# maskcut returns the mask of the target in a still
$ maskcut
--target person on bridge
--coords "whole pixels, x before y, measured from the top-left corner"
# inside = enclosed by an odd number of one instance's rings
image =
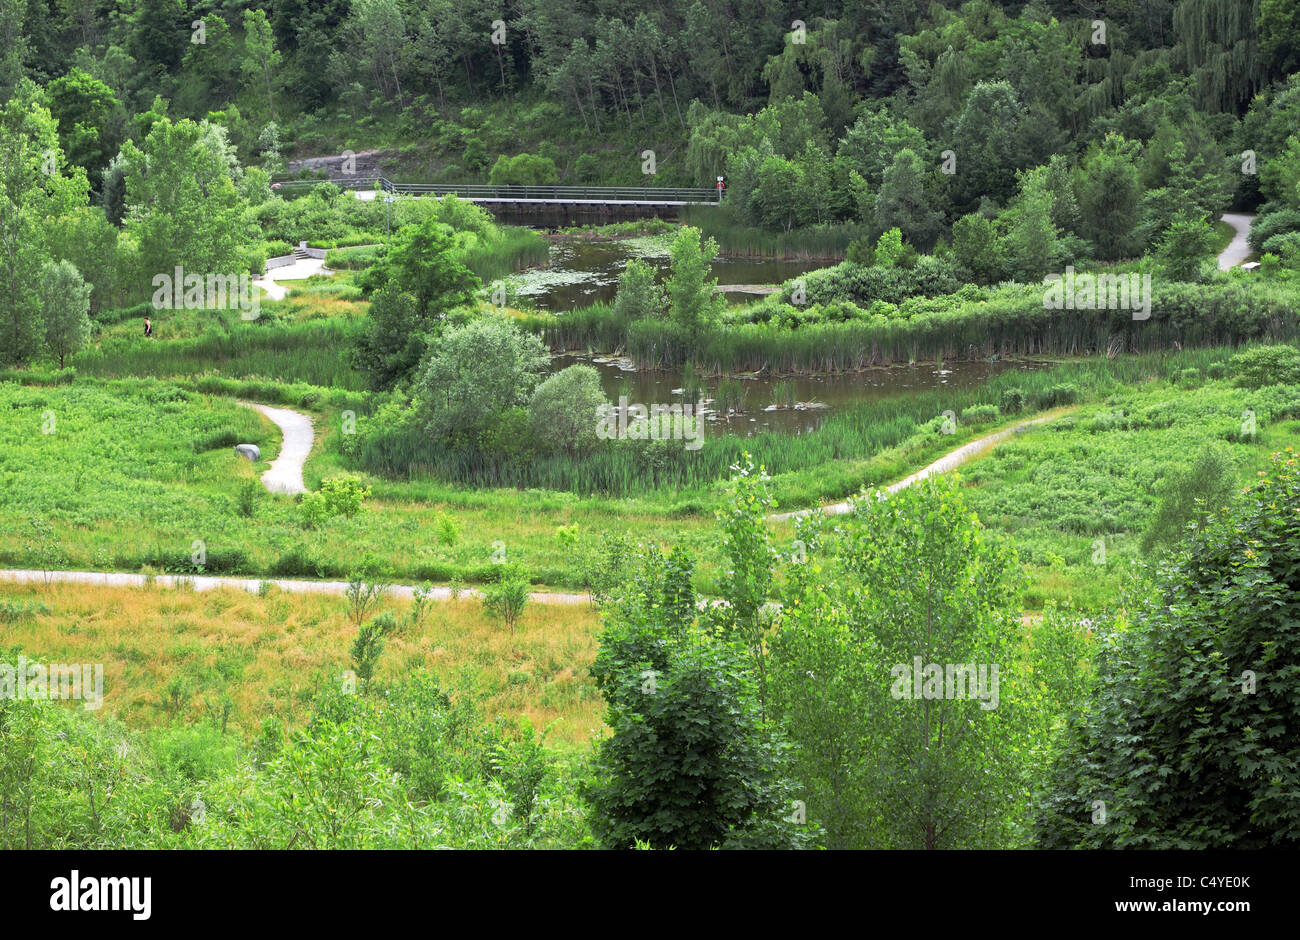
[[[716,187],[718,192],[718,198],[720,202],[726,187],[726,177],[721,175],[717,177]]]

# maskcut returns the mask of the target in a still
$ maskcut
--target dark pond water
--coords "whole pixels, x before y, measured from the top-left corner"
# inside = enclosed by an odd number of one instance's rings
[[[736,378],[744,390],[743,410],[728,417],[719,415],[716,401],[708,420],[737,434],[754,434],[768,429],[797,434],[816,429],[834,411],[854,402],[885,398],[912,391],[972,387],[1006,370],[1035,370],[1045,364],[1006,360],[944,363],[927,362],[842,375]],[[549,264],[510,277],[514,292],[530,298],[539,309],[561,312],[613,299],[626,260],[639,257],[658,267],[662,276],[668,271],[667,236],[594,243],[551,243]],[[552,364],[556,371],[581,361],[597,366],[605,392],[613,403],[624,394],[630,403],[649,405],[682,403],[683,374],[666,372],[638,372],[628,361],[567,355],[554,357]],[[823,263],[719,259],[711,268],[720,285],[751,285],[776,284],[810,270],[827,266]],[[716,397],[720,380],[706,377],[703,384],[706,402]],[[728,293],[730,302],[751,302],[757,298],[753,293]],[[798,403],[795,408],[771,409],[775,401],[792,398]]]
[[[941,369],[935,362],[870,370],[866,372],[828,376],[805,376],[746,378],[736,379],[745,390],[744,411],[727,419],[714,413],[708,419],[736,434],[750,435],[769,429],[799,434],[817,428],[836,409],[855,402],[888,398],[905,392],[953,388],[968,388],[1008,370],[1032,370],[1047,367],[1047,363],[1000,360],[944,363]],[[666,372],[640,372],[628,369],[629,362],[564,355],[551,360],[556,371],[578,362],[593,364],[601,374],[602,386],[612,403],[624,394],[630,402],[648,405],[682,403],[683,374]],[[816,403],[827,407],[821,408],[766,410],[772,403],[780,383],[792,384],[795,401],[807,405]],[[719,379],[704,378],[705,400],[715,398]]]
[[[560,312],[614,299],[619,278],[628,259],[641,258],[659,269],[661,278],[667,275],[669,264],[667,235],[616,241],[591,243],[571,242],[551,244],[548,264],[513,276],[507,280],[516,293],[530,299],[538,309]],[[719,285],[775,285],[804,272],[827,266],[824,262],[735,259],[718,259],[711,267]],[[730,302],[752,302],[757,296],[748,293],[724,292]]]

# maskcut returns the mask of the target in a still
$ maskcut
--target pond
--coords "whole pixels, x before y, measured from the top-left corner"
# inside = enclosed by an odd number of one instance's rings
[[[518,273],[505,279],[509,290],[519,297],[527,298],[539,309],[559,313],[614,299],[623,267],[630,258],[640,258],[658,268],[661,283],[668,273],[670,236],[661,235],[599,242],[551,241],[547,265]],[[711,267],[719,285],[777,285],[802,273],[827,266],[825,262],[718,258]],[[729,302],[752,302],[757,296],[752,293],[723,291]]]
[[[736,378],[744,390],[744,411],[727,419],[714,413],[708,415],[709,421],[734,434],[748,436],[768,430],[799,434],[818,428],[834,410],[856,402],[888,398],[905,392],[970,387],[1008,370],[1033,370],[1048,367],[1050,363],[1005,360],[989,361],[981,360],[943,363],[929,362],[838,375]],[[601,375],[602,387],[612,403],[622,395],[630,402],[646,405],[682,403],[683,374],[679,372],[636,371],[627,360],[567,355],[554,356],[551,367],[557,371],[581,361],[595,366]],[[793,397],[803,408],[770,410],[780,383],[792,386]],[[703,380],[706,401],[716,396],[719,379],[707,378]]]

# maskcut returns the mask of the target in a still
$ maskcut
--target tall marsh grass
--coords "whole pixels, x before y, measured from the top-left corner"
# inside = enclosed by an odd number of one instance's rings
[[[299,382],[356,391],[365,387],[364,379],[352,366],[350,356],[354,337],[360,327],[357,321],[341,317],[303,322],[212,328],[195,337],[172,340],[147,340],[142,337],[114,337],[77,354],[72,361],[79,374],[104,377],[141,376],[176,377],[198,375],[218,371],[229,378],[261,377],[288,383]]]
[[[1156,286],[1150,319],[1135,321],[1127,310],[1055,310],[1043,308],[1041,287],[1013,284],[975,300],[958,294],[909,300],[885,313],[866,311],[843,302],[833,305],[836,314],[851,319],[804,323],[793,329],[777,321],[725,324],[694,340],[670,320],[622,320],[609,305],[597,305],[557,317],[526,318],[520,324],[538,330],[553,349],[619,350],[645,369],[677,369],[690,360],[705,375],[765,371],[778,374],[853,372],[876,366],[932,360],[966,360],[993,357],[1062,357],[1123,352],[1139,354],[1190,347],[1234,346],[1250,342],[1283,341],[1300,335],[1297,293],[1278,284],[1225,280],[1201,285],[1174,283]]]
[[[698,206],[684,206],[681,216],[682,223],[700,228],[703,235],[717,240],[721,254],[728,257],[823,261],[838,261],[844,258],[851,242],[870,233],[865,226],[844,224],[811,227],[789,232],[772,232],[757,228],[738,220],[726,207]]]
[[[465,485],[527,487],[616,496],[642,495],[655,490],[701,490],[727,478],[730,469],[747,451],[773,475],[796,474],[799,480],[785,484],[785,498],[802,501],[833,493],[840,495],[877,480],[868,479],[864,470],[835,466],[835,461],[865,461],[905,442],[928,425],[939,436],[939,415],[948,410],[958,413],[975,405],[999,405],[1008,389],[1018,391],[1030,409],[1041,409],[1104,396],[1115,388],[1144,381],[1177,379],[1187,368],[1205,369],[1230,357],[1232,350],[1209,349],[1109,360],[1100,358],[1065,363],[1035,371],[1006,371],[978,387],[905,393],[891,398],[860,402],[834,411],[818,429],[798,436],[771,430],[749,438],[727,433],[724,426],[708,425],[701,449],[687,452],[679,442],[610,441],[596,451],[580,456],[531,456],[526,459],[504,460],[498,456],[451,450],[422,431],[417,422],[366,433],[359,449],[360,462],[369,471],[391,478],[417,479],[425,476]]]

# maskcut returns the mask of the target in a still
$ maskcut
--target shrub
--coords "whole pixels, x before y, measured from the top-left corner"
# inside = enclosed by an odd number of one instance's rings
[[[654,267],[647,262],[635,258],[628,261],[621,275],[613,307],[614,315],[628,322],[646,317],[663,316],[666,299],[662,287],[656,283],[656,272]]]
[[[359,678],[367,681],[371,679],[377,662],[383,651],[386,637],[397,629],[397,620],[391,611],[384,611],[370,621],[361,626],[351,648],[351,655],[354,670]]]
[[[1300,782],[1300,698],[1294,694],[1294,677],[1300,673],[1300,595],[1295,588],[1295,572],[1300,569],[1300,543],[1294,523],[1300,511],[1300,467],[1293,452],[1278,454],[1257,484],[1184,544],[1158,573],[1144,601],[1103,635],[1090,704],[1066,728],[1067,747],[1052,767],[1050,789],[1039,803],[1038,844],[1046,848],[1233,849],[1295,848],[1300,845],[1300,803],[1293,797]],[[1105,825],[1095,824],[1098,800],[1105,806]]]
[[[1257,216],[1252,225],[1248,239],[1251,249],[1258,253],[1264,249],[1265,243],[1275,236],[1291,232],[1300,231],[1300,210],[1292,209],[1281,209],[1267,214]]]
[[[256,479],[249,479],[242,482],[238,491],[239,514],[247,518],[253,517],[262,486]]]
[[[557,169],[553,160],[547,157],[530,154],[520,154],[510,158],[503,154],[498,157],[489,174],[489,182],[494,185],[541,185],[557,183],[559,178]]]
[[[613,733],[601,742],[596,759],[596,781],[585,793],[593,808],[592,826],[606,848],[628,849],[643,842],[656,849],[702,850],[721,846],[738,847],[756,843],[767,848],[798,848],[805,844],[797,827],[781,822],[791,808],[778,739],[762,719],[742,653],[712,637],[680,643],[675,651],[663,650],[664,640],[625,629],[620,637],[607,634],[601,646],[625,646],[601,686],[610,707],[607,722]],[[642,659],[642,652],[651,650],[662,663]]]
[[[1017,387],[1003,389],[1000,399],[999,409],[1003,414],[1015,414],[1023,411],[1026,401],[1025,391]]]
[[[223,430],[210,433],[194,439],[190,445],[195,454],[223,448],[229,448],[243,442],[237,432],[229,430]]]
[[[298,507],[303,524],[310,529],[319,525],[331,517],[326,500],[320,492],[309,492],[303,494]]]
[[[530,584],[527,578],[517,566],[502,566],[498,581],[483,588],[483,606],[489,614],[501,620],[513,631],[528,601]]]
[[[36,601],[25,601],[8,598],[0,598],[0,622],[12,623],[41,614],[48,614],[50,610],[49,606],[42,602]]]
[[[537,387],[530,401],[528,411],[533,435],[539,445],[550,451],[572,454],[588,451],[597,444],[597,408],[606,402],[598,373],[594,367],[584,364],[574,364],[550,376]]]
[[[1078,390],[1075,385],[1067,383],[1053,386],[1048,388],[1037,397],[1036,404],[1038,408],[1043,409],[1075,404],[1078,399]]]
[[[1293,346],[1285,345],[1272,345],[1255,347],[1233,356],[1229,364],[1234,376],[1234,384],[1247,388],[1260,388],[1268,385],[1300,383],[1300,350]]]
[[[997,405],[986,404],[973,406],[965,409],[961,412],[961,418],[963,422],[974,423],[982,423],[995,421],[1002,415]]]
[[[461,528],[452,516],[442,511],[436,518],[435,525],[439,542],[448,547],[455,547],[461,535]]]
[[[1167,478],[1161,494],[1161,502],[1142,539],[1142,548],[1145,553],[1157,547],[1172,545],[1183,538],[1190,523],[1201,520],[1217,511],[1230,500],[1237,483],[1237,468],[1232,458],[1222,447],[1211,444],[1204,448],[1190,467]]]

